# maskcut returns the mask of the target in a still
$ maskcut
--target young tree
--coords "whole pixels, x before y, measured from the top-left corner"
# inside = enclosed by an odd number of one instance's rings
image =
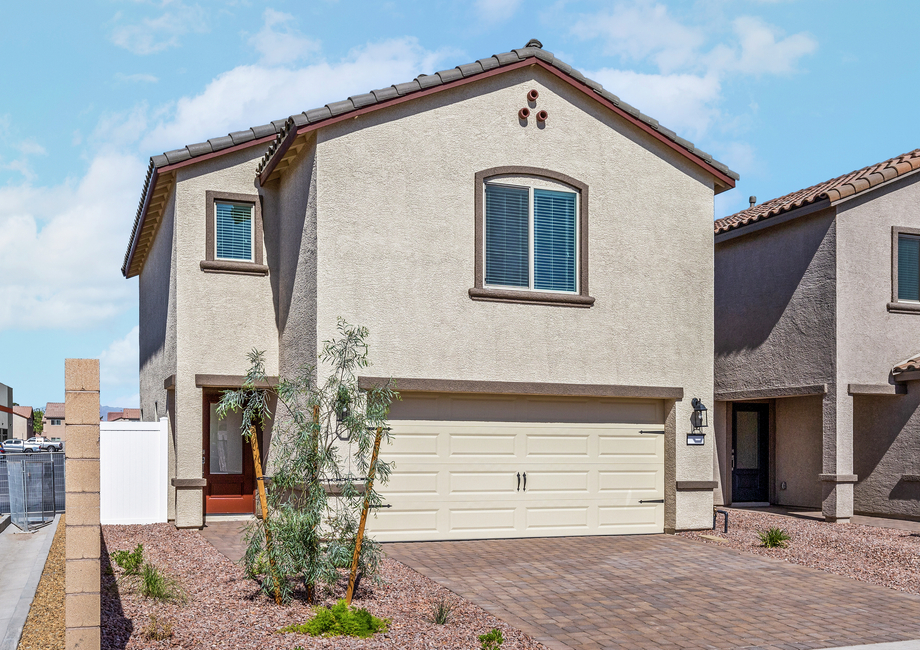
[[[398,397],[390,385],[366,391],[358,389],[356,372],[368,365],[367,328],[350,326],[340,319],[337,338],[324,343],[318,366],[305,366],[292,378],[282,378],[277,386],[269,387],[265,379],[264,352],[254,351],[249,354],[250,368],[242,389],[224,393],[217,410],[221,417],[229,411],[242,410],[242,434],[249,439],[258,428],[272,422],[271,482],[265,480],[268,516],[249,525],[246,535],[248,546],[244,562],[249,577],[260,578],[263,591],[284,601],[291,599],[291,579],[302,580],[309,601],[314,602],[318,585],[332,585],[339,579],[338,569],[350,566],[366,496],[370,509],[383,505],[375,485],[386,483],[393,464],[377,460],[371,486],[367,475],[378,429],[386,442],[389,438],[386,420],[392,400]],[[359,568],[367,578],[377,575],[381,547],[366,537],[360,547]],[[276,401],[274,417],[269,404]]]
[[[33,409],[33,432],[35,436],[41,436],[43,429],[43,421],[44,411],[40,409]]]

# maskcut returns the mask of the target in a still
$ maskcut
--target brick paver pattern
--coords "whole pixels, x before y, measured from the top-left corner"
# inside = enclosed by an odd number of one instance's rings
[[[384,544],[385,552],[553,648],[592,650],[602,648],[644,649],[661,648],[759,648],[799,650],[896,641],[920,638],[920,597],[769,558],[764,558],[680,537],[655,535]]]

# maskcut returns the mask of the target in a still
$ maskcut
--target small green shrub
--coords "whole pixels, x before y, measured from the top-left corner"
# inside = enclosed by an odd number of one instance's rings
[[[768,548],[785,548],[790,537],[784,530],[776,527],[773,527],[765,531],[759,531],[758,534],[761,541],[761,546]]]
[[[123,569],[126,575],[137,575],[141,570],[143,566],[143,545],[139,543],[133,551],[115,551],[111,553],[111,558],[117,566]]]
[[[482,650],[498,650],[502,645],[504,641],[502,633],[499,628],[493,628],[490,632],[479,636],[478,639],[480,641]]]
[[[439,625],[443,625],[449,622],[456,607],[456,604],[449,601],[442,596],[438,601],[432,604],[430,613],[428,617],[429,622]]]
[[[283,633],[296,633],[327,637],[340,636],[349,636],[367,638],[378,632],[386,632],[389,624],[389,619],[381,619],[370,614],[366,609],[353,607],[349,607],[344,600],[340,600],[331,608],[317,607],[315,617],[303,624],[287,626],[279,631]]]
[[[166,575],[153,565],[146,562],[138,576],[138,592],[146,598],[162,601],[184,601],[185,597],[176,580]]]

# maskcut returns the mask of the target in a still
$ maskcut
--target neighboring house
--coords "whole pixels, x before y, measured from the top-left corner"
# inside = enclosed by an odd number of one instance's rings
[[[723,503],[762,502],[821,509],[828,520],[848,521],[853,513],[920,518],[920,361],[920,174],[920,149],[909,153],[750,208],[715,222],[715,422]]]
[[[55,403],[49,402],[46,406],[42,421],[43,425],[42,436],[50,438],[58,438],[65,440],[65,403]]]
[[[122,411],[111,411],[106,414],[106,421],[110,422],[117,421],[141,421],[141,413],[140,409],[131,409],[129,408]]]
[[[29,406],[13,406],[13,419],[12,433],[11,437],[25,440],[34,436],[33,421],[33,409]]]
[[[398,466],[383,494],[391,506],[371,522],[378,540],[450,539],[655,532],[711,527],[714,488],[712,435],[701,445],[688,445],[693,397],[711,406],[713,354],[713,195],[732,188],[738,175],[531,42],[527,47],[354,97],[266,125],[152,157],[123,269],[126,277],[139,276],[141,404],[146,421],[167,415],[171,429],[169,517],[180,527],[201,527],[204,513],[252,512],[254,483],[250,451],[239,435],[239,415],[218,420],[215,408],[221,390],[241,386],[251,348],[264,349],[268,375],[292,375],[335,335],[337,318],[369,328],[371,365],[362,387],[395,378],[402,398],[390,412],[394,445],[381,452]],[[260,443],[272,455],[270,427]]]
[[[6,440],[13,437],[13,389],[5,384],[0,384],[0,441]]]

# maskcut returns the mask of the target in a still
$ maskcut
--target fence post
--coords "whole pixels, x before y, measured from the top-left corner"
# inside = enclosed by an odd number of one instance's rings
[[[99,650],[101,643],[100,629],[101,607],[100,593],[101,589],[100,557],[101,553],[99,443],[100,398],[99,393],[99,362],[95,359],[65,359],[65,487],[66,491],[65,590],[65,646],[67,650]]]

